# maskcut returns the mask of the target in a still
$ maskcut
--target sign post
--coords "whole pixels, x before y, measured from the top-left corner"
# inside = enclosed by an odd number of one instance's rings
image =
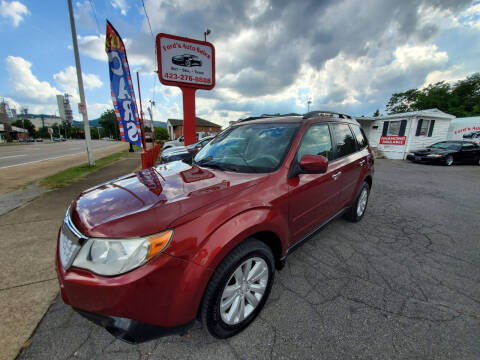
[[[209,42],[196,40],[163,33],[159,33],[156,38],[158,70],[159,79],[162,84],[169,86],[178,86],[182,90],[183,98],[184,126],[184,133],[185,145],[189,145],[197,141],[195,131],[196,126],[195,113],[195,93],[197,89],[210,90],[215,86],[215,47]]]

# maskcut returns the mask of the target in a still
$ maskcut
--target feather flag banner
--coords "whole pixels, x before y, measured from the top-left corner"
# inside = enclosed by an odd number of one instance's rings
[[[111,95],[117,119],[121,140],[135,145],[142,146],[141,129],[134,91],[133,85],[124,44],[120,36],[111,23],[107,21],[106,30],[106,38],[105,49],[108,56],[110,79]]]

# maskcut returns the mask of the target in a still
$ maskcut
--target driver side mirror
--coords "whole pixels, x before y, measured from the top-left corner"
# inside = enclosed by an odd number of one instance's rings
[[[321,155],[303,155],[299,162],[295,161],[290,168],[288,178],[293,178],[300,174],[306,174],[325,173],[328,168],[328,159]]]
[[[328,159],[321,155],[303,155],[300,161],[300,167],[301,173],[323,173],[327,171],[328,165]]]

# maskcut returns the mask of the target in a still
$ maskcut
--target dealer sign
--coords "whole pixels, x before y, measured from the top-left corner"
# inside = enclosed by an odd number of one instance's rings
[[[405,145],[406,141],[406,136],[381,136],[380,139],[380,144],[385,145]]]
[[[160,81],[165,85],[185,87],[190,87],[208,90],[213,88],[215,84],[215,53],[214,46],[210,43],[168,34],[161,33],[156,36],[157,57]]]

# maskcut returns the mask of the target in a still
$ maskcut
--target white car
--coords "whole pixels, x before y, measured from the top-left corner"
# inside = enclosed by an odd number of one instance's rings
[[[162,148],[162,150],[168,149],[174,147],[183,146],[184,144],[184,137],[183,135],[178,138],[178,139],[170,141],[165,142]]]

